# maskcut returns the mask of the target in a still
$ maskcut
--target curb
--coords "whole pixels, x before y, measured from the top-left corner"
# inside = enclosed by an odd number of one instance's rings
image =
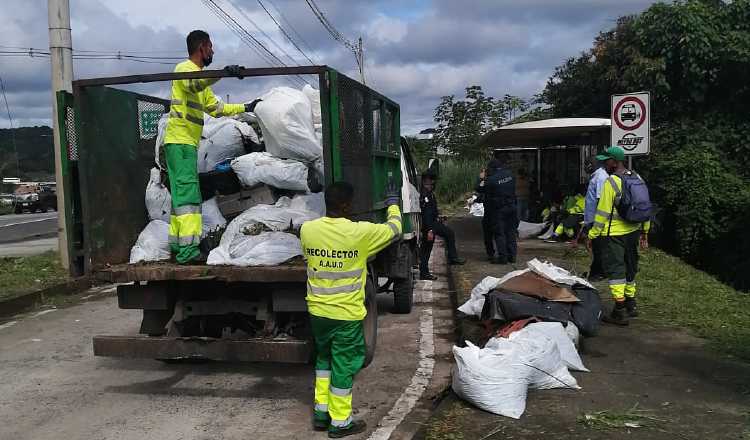
[[[4,240],[0,240],[0,244],[5,244],[20,243],[28,241],[44,239],[50,238],[54,238],[58,236],[58,232],[53,232],[49,233],[45,233],[25,235],[20,238],[8,239]]]
[[[81,277],[62,283],[6,300],[0,302],[0,318],[9,317],[37,307],[45,303],[46,299],[51,296],[66,295],[72,295],[91,288],[94,284],[93,280],[88,277]]]

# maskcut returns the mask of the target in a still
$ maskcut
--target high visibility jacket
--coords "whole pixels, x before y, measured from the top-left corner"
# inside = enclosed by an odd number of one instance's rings
[[[208,79],[195,79],[172,81],[172,91],[169,118],[167,124],[164,143],[183,144],[198,146],[201,137],[204,121],[203,114],[207,113],[214,117],[235,115],[244,112],[244,104],[226,104],[218,100],[213,93],[210,86],[218,81],[217,77]],[[203,70],[189,59],[176,65],[174,72],[178,73],[199,71]]]
[[[585,200],[584,196],[580,194],[575,194],[577,195],[566,197],[566,198],[563,204],[567,213],[572,214],[583,214],[585,210]]]
[[[388,218],[386,223],[354,222],[344,218],[323,217],[303,224],[300,233],[303,255],[307,262],[307,296],[308,310],[311,315],[332,319],[348,321],[363,320],[367,313],[364,305],[368,258],[400,239],[402,230],[401,215],[397,205],[391,205],[388,209]]]
[[[591,240],[601,236],[620,236],[625,235],[640,229],[646,232],[650,230],[650,221],[642,223],[632,223],[620,217],[617,210],[616,206],[619,202],[622,191],[622,181],[620,177],[616,175],[610,175],[603,184],[602,191],[595,214],[593,226],[589,231],[588,235]]]

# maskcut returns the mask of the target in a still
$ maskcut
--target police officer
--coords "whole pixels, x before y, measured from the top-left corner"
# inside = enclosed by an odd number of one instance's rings
[[[422,186],[420,194],[420,203],[422,222],[422,243],[420,249],[420,279],[425,280],[435,280],[438,278],[430,273],[428,264],[436,235],[442,237],[446,243],[448,258],[448,263],[452,265],[460,265],[465,263],[465,259],[458,257],[455,242],[455,234],[448,226],[444,225],[442,220],[439,215],[438,205],[434,194],[435,182],[435,176],[430,174],[423,174],[421,180]]]
[[[489,215],[495,246],[497,253],[491,261],[495,264],[502,264],[515,263],[517,250],[517,228],[519,223],[517,213],[515,186],[514,178],[510,170],[502,165],[500,152],[495,150],[493,160],[488,164],[485,185],[485,216]]]
[[[492,216],[487,212],[485,200],[486,197],[485,192],[487,169],[481,169],[475,190],[478,195],[476,202],[483,203],[484,207],[484,214],[482,218],[482,227],[483,239],[487,255],[488,261],[493,261],[496,253],[494,243],[494,236],[493,231]]]

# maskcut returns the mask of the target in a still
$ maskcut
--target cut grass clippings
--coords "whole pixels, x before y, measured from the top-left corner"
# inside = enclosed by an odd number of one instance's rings
[[[637,300],[642,311],[640,319],[663,325],[679,326],[689,329],[694,335],[706,339],[714,349],[723,354],[728,354],[750,361],[750,294],[739,291],[723,283],[712,276],[660,250],[651,249],[641,253],[637,278],[638,289]],[[576,266],[586,269],[589,261],[585,251],[577,251],[575,255]],[[602,290],[603,298],[610,293]],[[606,282],[601,288],[606,289]]]
[[[620,412],[607,410],[590,413],[586,413],[578,418],[578,422],[589,428],[600,430],[621,429],[634,429],[652,426],[657,423],[665,421],[650,415],[649,411],[639,410],[637,404],[628,410]]]
[[[39,255],[24,257],[12,257],[0,258],[0,300],[6,300],[68,280],[68,272],[61,266],[58,252],[47,252]]]

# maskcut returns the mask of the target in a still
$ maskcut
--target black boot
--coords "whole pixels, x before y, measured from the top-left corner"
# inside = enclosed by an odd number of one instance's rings
[[[452,258],[454,259],[449,260],[449,264],[452,265],[461,265],[465,264],[466,260],[464,258],[458,257]]]
[[[627,326],[629,323],[625,302],[616,302],[610,314],[602,316],[602,320],[607,323],[623,326]]]
[[[633,297],[626,297],[625,302],[625,304],[628,316],[633,318],[638,316],[638,313],[636,299]]]
[[[425,273],[427,274],[420,274],[420,280],[429,280],[433,281],[438,279],[438,277],[430,273]]]
[[[340,438],[356,434],[363,432],[366,428],[366,424],[363,420],[351,421],[346,427],[340,427],[342,428],[331,426],[328,429],[328,438]]]

